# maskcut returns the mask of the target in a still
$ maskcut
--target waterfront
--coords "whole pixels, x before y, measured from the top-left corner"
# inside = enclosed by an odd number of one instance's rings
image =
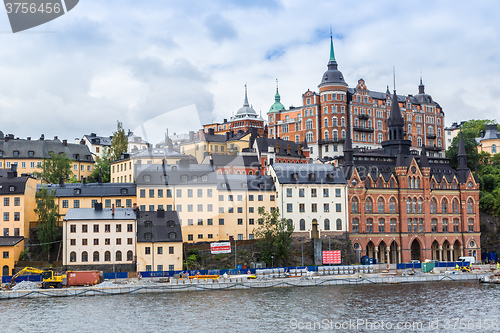
[[[331,320],[336,323],[359,319],[375,322],[427,322],[438,319],[440,325],[439,330],[424,329],[419,331],[444,331],[445,320],[460,319],[471,320],[476,324],[481,320],[498,318],[500,286],[480,284],[476,282],[440,282],[391,285],[368,285],[240,290],[129,295],[106,297],[85,297],[9,300],[0,303],[0,315],[3,332],[49,332],[62,331],[87,332],[91,331],[190,332],[198,331],[217,332],[282,332],[293,331],[294,319],[297,323],[320,322]],[[360,328],[336,330],[344,332],[370,331]],[[470,328],[466,332],[486,332],[484,328]],[[322,328],[314,331],[334,331]],[[447,331],[460,331],[451,329]]]

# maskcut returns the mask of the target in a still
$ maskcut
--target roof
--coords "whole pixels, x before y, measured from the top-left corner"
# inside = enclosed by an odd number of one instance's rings
[[[91,144],[95,145],[99,145],[109,147],[111,146],[112,136],[98,136],[94,133],[89,134],[91,135],[84,135],[84,139],[87,139]]]
[[[182,242],[182,233],[177,211],[141,211],[137,220],[137,243],[168,242]]]
[[[247,87],[245,84],[245,94],[244,103],[242,107],[237,111],[237,116],[252,115],[257,115],[256,111],[249,105],[247,94]]]
[[[272,177],[268,176],[244,175],[217,175],[217,186],[218,190],[225,190],[229,191],[234,190],[261,191],[275,191],[275,186]]]
[[[215,167],[230,166],[253,167],[260,167],[260,163],[257,155],[241,155],[243,154],[234,155],[213,154],[206,157],[211,158]]]
[[[62,142],[58,139],[52,140],[48,140],[42,139],[38,140],[16,139],[6,137],[3,139],[0,138],[0,154],[3,158],[10,157],[14,157],[17,159],[31,158],[30,159],[36,158],[41,159],[50,157],[50,153],[60,154],[65,153],[68,158],[78,161],[85,161],[94,162],[92,155],[87,145]],[[19,156],[14,156],[15,152]]]
[[[19,194],[24,194],[26,186],[27,180],[33,177],[27,176],[21,176],[19,177],[10,178],[6,177],[0,177],[0,195]],[[13,191],[11,191],[11,187],[13,187]]]
[[[138,186],[145,185],[176,185],[181,184],[185,185],[197,183],[208,183],[215,184],[216,180],[215,170],[213,166],[209,164],[189,164],[185,165],[179,164],[181,165],[141,165],[136,167],[136,183]]]
[[[74,220],[124,220],[135,220],[136,216],[132,208],[115,208],[115,212],[113,216],[112,209],[106,208],[101,209],[103,210],[97,210],[94,208],[69,208],[63,220],[71,221]]]
[[[5,247],[9,246],[13,246],[24,240],[24,237],[20,236],[0,236],[0,246],[5,246]]]
[[[345,184],[347,183],[341,169],[330,164],[298,164],[276,163],[271,166],[275,173],[278,181],[282,184]]]
[[[37,184],[37,192],[42,188],[46,188],[55,191],[55,197],[85,197],[108,196],[136,196],[136,185],[133,183],[90,183],[86,184],[80,183],[66,183],[62,185],[58,184]]]
[[[285,156],[294,157],[307,158],[302,151],[299,155],[299,147],[302,147],[302,149],[307,149],[302,144],[298,144],[293,141],[286,140],[280,139],[276,139],[261,137],[263,138],[256,138],[257,147],[260,153],[267,153],[270,146],[272,146],[277,156]],[[290,155],[288,152],[288,147],[290,147]],[[279,144],[279,151],[277,149]]]

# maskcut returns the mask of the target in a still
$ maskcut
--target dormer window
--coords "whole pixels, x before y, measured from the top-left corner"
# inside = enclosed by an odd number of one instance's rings
[[[204,182],[208,182],[208,176],[206,175],[202,175],[201,177],[201,181]]]
[[[167,221],[167,227],[171,227],[169,228],[175,227],[175,221],[171,220]]]
[[[334,176],[333,173],[328,173],[327,175],[327,179],[328,181],[332,181],[334,180]]]
[[[74,189],[74,194],[76,195],[80,195],[81,193],[81,189]]]
[[[34,157],[34,151],[28,151],[28,157]]]
[[[168,234],[168,238],[171,239],[176,239],[176,233],[174,232],[172,232]]]
[[[191,181],[194,182],[198,182],[198,176],[194,175],[191,177]]]
[[[291,175],[291,179],[295,181],[298,181],[298,173],[292,173]]]
[[[144,225],[146,228],[151,228],[153,225],[152,221],[146,221],[145,220]]]
[[[181,182],[187,182],[188,180],[188,176],[186,175],[181,175]]]
[[[13,151],[13,157],[19,157],[19,151]]]
[[[222,184],[221,182],[221,187],[223,188],[227,188],[227,183],[223,182]]]
[[[147,240],[151,240],[152,238],[152,233],[148,232],[146,233],[144,233],[144,238]]]
[[[122,188],[120,191],[121,194],[127,194],[128,193],[128,189],[126,188]]]
[[[144,182],[151,182],[151,175],[144,175],[143,178]]]
[[[16,188],[14,187],[16,186],[10,186],[9,189],[10,192],[14,192]]]
[[[311,181],[315,181],[316,179],[316,174],[314,173],[310,173],[309,176],[309,180]]]

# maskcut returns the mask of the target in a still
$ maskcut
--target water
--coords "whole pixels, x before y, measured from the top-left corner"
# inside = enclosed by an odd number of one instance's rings
[[[393,325],[401,322],[414,326],[405,330],[393,328],[385,331],[428,332],[500,332],[500,328],[492,329],[478,328],[479,323],[484,326],[486,319],[496,319],[499,326],[500,285],[487,285],[474,282],[440,282],[436,283],[319,287],[193,292],[93,297],[11,300],[0,302],[0,316],[1,332],[294,332],[381,332],[379,324],[383,321],[386,329],[389,322]],[[366,324],[353,328],[335,329],[335,325],[345,324],[349,321],[364,320]],[[439,326],[429,328],[429,320]],[[366,321],[370,321],[373,326],[367,326]],[[413,322],[422,322],[421,330],[419,325]]]

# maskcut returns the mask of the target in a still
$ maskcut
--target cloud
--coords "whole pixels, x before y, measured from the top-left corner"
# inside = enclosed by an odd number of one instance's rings
[[[234,27],[232,23],[222,16],[218,14],[213,14],[208,16],[205,20],[205,25],[208,30],[210,36],[213,40],[217,42],[221,42],[225,40],[232,40],[237,38],[238,34]]]

